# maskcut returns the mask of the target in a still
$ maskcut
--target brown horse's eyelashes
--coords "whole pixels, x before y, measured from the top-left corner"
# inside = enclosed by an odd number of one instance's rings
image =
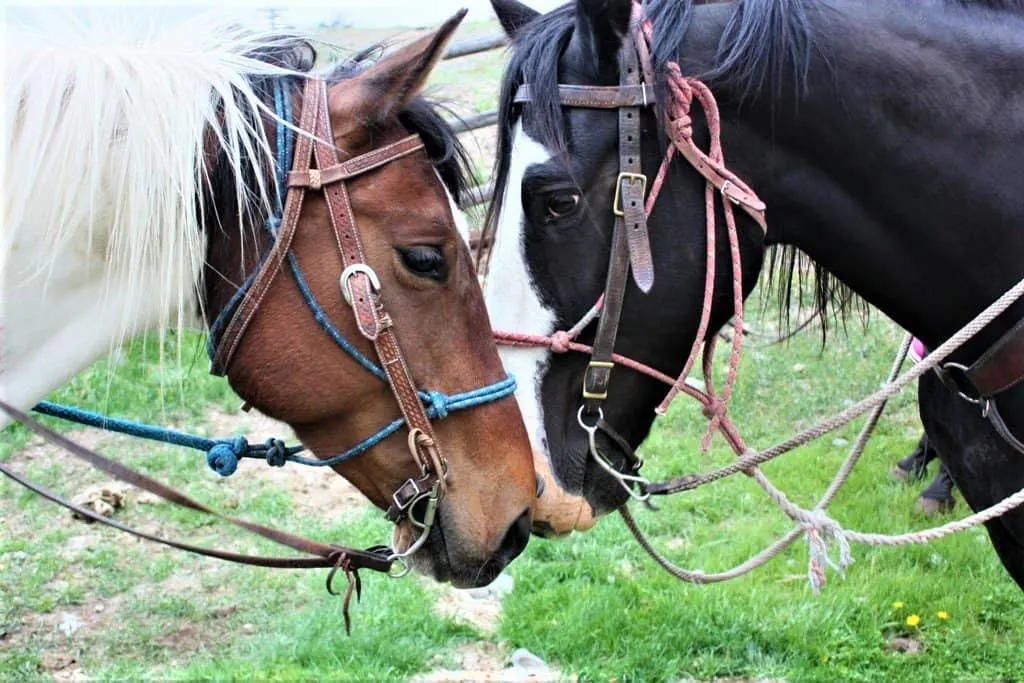
[[[440,247],[429,245],[422,245],[410,247],[395,247],[404,267],[412,274],[418,277],[434,280],[441,283],[447,282],[450,269],[446,259]]]

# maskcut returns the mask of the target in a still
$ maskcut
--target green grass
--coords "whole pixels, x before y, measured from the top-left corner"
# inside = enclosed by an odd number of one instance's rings
[[[528,649],[584,680],[674,680],[679,678],[776,677],[792,680],[969,679],[1024,680],[1024,596],[1002,569],[983,531],[969,532],[924,548],[876,549],[854,546],[855,561],[844,579],[832,572],[822,594],[814,597],[806,583],[807,548],[802,541],[752,576],[703,588],[677,583],[649,562],[615,518],[604,520],[591,532],[556,541],[534,540],[510,570],[516,580],[497,635],[485,635],[429,611],[433,590],[420,583],[366,575],[364,602],[353,607],[355,635],[345,638],[339,601],[323,592],[323,575],[236,568],[124,540],[118,533],[73,523],[47,503],[0,481],[0,518],[14,533],[0,536],[0,632],[35,626],[43,635],[9,648],[0,638],[0,672],[14,678],[34,677],[47,652],[73,649],[79,666],[97,678],[403,679],[427,668],[437,654],[481,638]],[[823,354],[816,336],[807,334],[785,345],[768,345],[762,336],[748,343],[732,412],[750,444],[765,447],[870,392],[884,377],[900,336],[887,321],[877,316],[869,328],[833,338]],[[663,502],[660,513],[637,511],[641,525],[680,564],[716,571],[745,560],[789,527],[751,481],[740,476]],[[104,361],[77,377],[57,398],[131,417],[202,426],[206,410],[238,405],[223,382],[208,376],[200,355],[179,370],[154,363],[158,350],[151,339],[124,352],[113,375]],[[325,539],[371,544],[387,538],[387,525],[373,512],[348,521],[298,517],[287,493],[269,483],[222,480],[205,471],[201,455],[110,438],[99,447],[217,506],[236,505],[243,516]],[[919,432],[912,394],[894,401],[852,479],[831,508],[836,519],[851,529],[896,532],[928,526],[910,513],[918,490],[889,480],[890,465],[912,449]],[[695,406],[682,396],[643,448],[652,478],[701,471],[728,462],[731,456],[718,441],[707,456],[695,450],[705,424]],[[768,475],[803,505],[814,503],[855,437],[856,424],[766,466]],[[131,506],[118,516],[129,524],[154,524],[172,536],[266,552],[273,548],[166,506]],[[76,466],[35,461],[20,467],[47,484],[68,491],[68,482],[99,479]],[[64,610],[88,610],[101,603],[114,615],[67,638],[54,630]],[[919,656],[890,652],[885,646],[892,635],[908,635],[924,644]],[[73,536],[97,533],[102,540],[71,556],[58,552]],[[19,428],[4,431],[7,456],[26,442]],[[905,626],[910,614],[920,615],[920,626]],[[769,321],[754,321],[755,330],[769,330]]]

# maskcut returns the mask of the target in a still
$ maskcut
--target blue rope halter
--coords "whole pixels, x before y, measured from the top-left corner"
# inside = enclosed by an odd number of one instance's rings
[[[320,467],[340,464],[369,450],[392,435],[406,424],[404,418],[396,419],[356,445],[330,458],[320,459],[298,455],[305,450],[302,446],[287,446],[282,440],[271,438],[260,444],[251,444],[242,436],[214,439],[138,422],[106,416],[96,412],[43,400],[33,408],[35,412],[64,420],[144,439],[205,451],[208,466],[223,477],[235,473],[240,458],[256,458],[278,467],[288,462]],[[293,154],[295,132],[289,124],[292,120],[291,101],[279,79],[274,84],[277,149],[276,181],[278,190],[274,214],[263,224],[272,241],[276,240],[287,189],[287,173]],[[516,388],[515,379],[510,375],[501,380],[471,391],[450,395],[437,391],[418,391],[431,421],[445,419],[450,412],[479,406],[511,396]],[[332,324],[311,290],[293,252],[287,252],[288,267],[313,317],[332,340],[361,366],[382,381],[386,381],[384,370],[363,354]],[[210,357],[214,356],[215,342],[231,314],[244,298],[266,258],[265,253],[260,264],[230,299],[211,326],[207,346]]]

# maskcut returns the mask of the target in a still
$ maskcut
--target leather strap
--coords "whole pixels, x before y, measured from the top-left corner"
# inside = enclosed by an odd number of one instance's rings
[[[392,564],[386,555],[373,550],[365,551],[325,544],[282,531],[222,514],[151,478],[79,445],[48,428],[12,406],[0,401],[0,408],[48,442],[57,446],[97,468],[126,483],[154,494],[172,503],[225,521],[267,539],[315,557],[273,557],[255,556],[208,548],[163,538],[134,529],[67,500],[39,485],[33,483],[0,463],[0,471],[16,482],[52,501],[86,518],[150,541],[206,556],[247,565],[278,568],[321,568],[345,565],[352,570],[364,568],[387,573]]]
[[[380,300],[374,283],[366,270],[354,270],[342,287],[348,287],[351,293],[351,304],[361,333],[373,342],[380,361],[407,425],[414,437],[418,431],[426,438],[410,440],[410,450],[420,466],[423,474],[433,474],[443,489],[445,465],[433,428],[393,329],[392,320]],[[366,262],[344,180],[340,178],[332,183],[323,185],[324,196],[329,209],[330,219],[345,268]],[[335,147],[325,141],[331,140],[328,122],[322,117],[318,122],[314,152],[318,168],[344,167],[359,158],[339,164]],[[414,136],[382,148],[378,156],[365,165],[364,172],[396,158],[404,157],[423,146],[412,144]],[[324,90],[319,97],[327,98]]]
[[[767,233],[767,224],[765,215],[766,205],[758,196],[748,189],[724,177],[715,169],[704,161],[694,146],[689,144],[676,145],[677,151],[710,183],[720,191],[725,198],[741,208]]]
[[[294,170],[288,173],[287,180],[289,187],[299,186],[317,190],[324,186],[343,180],[347,180],[361,175],[422,149],[424,146],[420,137],[416,135],[411,135],[398,142],[380,148],[341,163],[337,163],[318,170]]]
[[[633,276],[635,282],[642,292],[648,293],[654,284],[654,275],[645,208],[645,198],[647,187],[647,178],[642,172],[641,145],[641,109],[637,107],[621,107],[619,111],[619,175],[617,179],[617,191],[620,196],[620,209],[623,216]],[[620,72],[624,87],[636,87],[640,81],[640,70],[635,40],[625,40],[620,53]]]
[[[619,109],[619,173],[612,210],[616,215],[614,224],[610,257],[604,293],[604,301],[593,345],[590,362],[584,376],[582,393],[585,412],[590,415],[597,414],[603,401],[607,396],[611,373],[614,365],[612,360],[623,306],[627,280],[631,265],[635,283],[645,294],[653,285],[654,277],[644,202],[647,180],[642,173],[640,121],[640,108],[633,106],[624,106]],[[620,50],[620,88],[634,88],[639,85],[640,73],[635,43],[631,33]]]
[[[965,374],[981,397],[991,397],[1016,385],[1024,378],[1024,320],[1021,320],[994,344],[974,363],[968,368]]]
[[[249,290],[236,309],[218,341],[211,365],[211,373],[220,376],[226,375],[230,363],[247,329],[274,279],[279,272],[292,243],[301,211],[305,188],[289,186],[286,198],[280,230],[267,258]],[[310,162],[312,142],[308,132],[314,130],[322,98],[312,96],[318,88],[324,87],[322,80],[308,79],[305,85],[302,110],[293,161],[293,168],[301,171],[308,170]],[[328,117],[326,110],[322,116]]]
[[[591,86],[558,84],[559,102],[564,106],[604,109],[617,109],[623,107],[643,107],[652,106],[657,102],[652,82],[644,83],[637,82],[633,83],[623,83],[617,86]],[[513,99],[515,103],[531,102],[534,98],[533,91],[528,83],[519,86]]]

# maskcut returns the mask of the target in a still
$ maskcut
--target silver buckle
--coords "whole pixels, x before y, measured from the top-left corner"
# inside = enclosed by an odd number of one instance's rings
[[[357,263],[349,266],[344,269],[340,277],[340,286],[344,297],[348,305],[352,306],[352,294],[349,280],[358,273],[366,275],[374,292],[380,291],[381,286],[380,281],[374,270],[367,263]]]

